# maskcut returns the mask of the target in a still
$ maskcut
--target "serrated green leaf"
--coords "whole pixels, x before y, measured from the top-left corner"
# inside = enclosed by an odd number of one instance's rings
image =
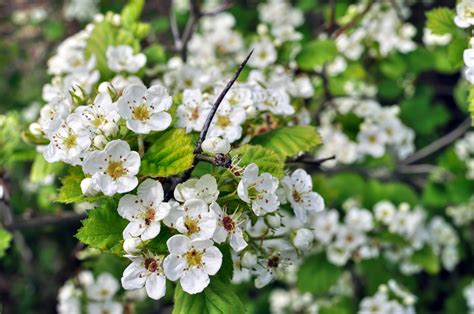
[[[330,263],[327,259],[325,253],[322,252],[305,259],[298,272],[297,279],[297,287],[302,292],[308,292],[318,294],[328,292],[329,288],[335,284],[336,284],[339,278],[343,272],[342,268]]]
[[[179,284],[177,286],[175,290],[173,314],[220,314],[224,313],[229,314],[240,314],[246,312],[245,307],[236,294],[229,285],[216,278],[211,278],[211,281],[209,285],[202,293],[191,295],[184,292]]]
[[[68,175],[67,175],[61,179],[61,186],[59,190],[59,194],[56,201],[59,202],[69,204],[69,203],[92,202],[96,201],[105,197],[101,195],[90,197],[84,196],[80,187],[80,183],[85,177],[80,167],[71,167],[68,171]]]
[[[454,22],[455,13],[451,9],[444,7],[439,7],[441,8],[436,8],[426,13],[427,21],[426,25],[434,34],[441,35],[449,33],[455,33],[458,29]]]
[[[317,40],[306,43],[302,49],[296,57],[296,61],[299,67],[304,70],[312,70],[334,60],[338,53],[337,48],[334,41],[330,40]]]
[[[246,166],[252,163],[254,163],[258,165],[260,173],[267,172],[278,178],[282,178],[284,175],[284,162],[282,158],[276,153],[272,150],[263,147],[258,145],[251,145],[247,144],[242,146],[237,149],[230,152],[231,157],[239,159],[239,166]]]
[[[128,222],[119,215],[117,211],[117,201],[113,199],[108,199],[101,202],[99,206],[93,209],[88,212],[88,217],[82,221],[82,226],[77,233],[76,236],[81,242],[91,247],[96,248],[102,251],[121,255],[123,252],[122,246],[123,242],[123,237],[122,233]]]
[[[4,229],[0,228],[0,258],[2,258],[5,254],[6,250],[9,248],[12,237],[11,233],[10,233]]]
[[[270,149],[282,156],[284,158],[294,156],[302,152],[307,152],[312,150],[321,143],[321,139],[315,128],[310,126],[295,126],[291,127],[285,127],[273,130],[267,133],[258,136],[252,139],[251,143]]]
[[[440,268],[440,264],[437,256],[433,251],[431,247],[425,245],[422,249],[417,251],[412,255],[411,260],[414,264],[421,266],[424,270],[431,274],[435,274],[439,272]]]
[[[156,177],[164,177],[178,174],[188,169],[192,166],[194,157],[194,147],[191,141],[191,137],[187,135],[183,129],[170,129],[153,138],[153,143],[147,150],[142,159],[140,174],[145,176]]]

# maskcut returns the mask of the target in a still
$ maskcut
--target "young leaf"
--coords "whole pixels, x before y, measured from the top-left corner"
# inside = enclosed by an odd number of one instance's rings
[[[245,307],[236,294],[229,286],[229,285],[216,278],[211,278],[209,286],[201,293],[193,295],[188,294],[182,290],[181,286],[178,284],[175,290],[173,314],[219,314],[223,313],[230,314],[240,314],[246,312]]]
[[[284,177],[284,162],[282,158],[276,153],[272,150],[263,147],[258,145],[244,145],[230,152],[232,158],[237,158],[239,161],[239,166],[245,166],[249,164],[254,163],[258,165],[260,173],[267,172],[278,178]]]
[[[336,266],[328,261],[324,252],[322,252],[307,258],[301,266],[298,272],[297,279],[297,283],[298,289],[302,292],[310,292],[315,294],[327,292],[329,288],[337,282],[343,271],[343,268]]]
[[[77,233],[76,236],[81,242],[102,251],[117,254],[122,254],[123,250],[122,248],[123,238],[122,233],[128,222],[119,215],[117,211],[117,201],[110,199],[104,201],[97,207],[89,211],[89,216],[82,221],[82,226]]]
[[[455,33],[458,29],[454,22],[455,13],[451,9],[444,7],[439,7],[441,8],[436,8],[426,13],[427,21],[426,25],[434,34],[441,35],[449,33]]]
[[[284,158],[297,155],[301,152],[305,152],[313,150],[317,145],[321,144],[321,139],[315,128],[310,126],[296,126],[292,127],[285,127],[273,130],[267,133],[258,136],[252,139],[251,143],[253,144],[260,145],[266,148],[270,149],[279,154]]]
[[[9,248],[12,237],[12,236],[9,232],[4,229],[0,228],[0,258],[2,258],[5,254],[6,250]]]
[[[337,48],[334,41],[328,40],[316,40],[308,43],[304,45],[302,49],[296,57],[296,61],[298,65],[301,69],[310,71],[316,68],[334,60],[338,53]]]
[[[417,251],[412,255],[411,260],[414,264],[416,264],[420,266],[429,273],[432,274],[436,274],[439,272],[440,268],[440,264],[437,256],[433,251],[431,247],[425,245],[422,249]]]
[[[178,174],[190,168],[192,165],[194,157],[194,148],[191,141],[191,137],[185,134],[184,129],[171,129],[162,133],[156,138],[153,139],[153,143],[151,147],[150,146],[142,159],[140,174],[142,175],[154,177],[164,177]]]
[[[68,175],[62,178],[61,181],[62,185],[59,190],[59,194],[56,201],[59,202],[68,204],[71,203],[78,203],[87,201],[91,202],[96,201],[105,197],[101,195],[89,197],[84,196],[80,187],[80,183],[85,177],[80,167],[71,167],[68,172]]]
[[[121,21],[124,26],[128,28],[132,26],[135,22],[137,22],[142,12],[145,0],[132,0],[128,2],[128,3],[123,9],[121,13]]]

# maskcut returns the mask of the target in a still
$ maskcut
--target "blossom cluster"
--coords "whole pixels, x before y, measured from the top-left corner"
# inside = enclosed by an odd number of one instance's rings
[[[367,313],[397,313],[410,314],[415,313],[414,305],[416,301],[415,296],[402,287],[394,280],[390,280],[386,285],[379,286],[377,293],[371,297],[366,297],[361,301],[358,313],[362,314]]]
[[[467,179],[474,179],[474,132],[469,132],[464,135],[464,137],[460,139],[455,142],[455,152],[457,156],[467,167],[466,176]]]
[[[339,218],[339,212],[332,209],[326,211],[319,216],[315,227],[315,239],[323,247],[330,262],[339,266],[343,266],[350,260],[358,261],[382,256],[395,265],[399,265],[400,271],[406,275],[420,272],[421,268],[410,261],[413,254],[427,246],[439,257],[444,267],[448,270],[453,270],[459,261],[459,256],[457,250],[459,239],[453,227],[448,224],[442,217],[437,216],[426,222],[426,212],[421,208],[412,208],[406,203],[402,203],[397,207],[391,202],[383,200],[374,205],[373,211],[361,208],[351,201],[346,202],[346,211],[343,222]],[[388,236],[393,234],[398,240]]]

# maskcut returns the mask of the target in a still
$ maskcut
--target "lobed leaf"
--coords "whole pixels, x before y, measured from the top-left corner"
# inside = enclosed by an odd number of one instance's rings
[[[452,33],[455,33],[458,29],[454,21],[455,13],[451,9],[444,7],[439,7],[432,10],[426,13],[427,22],[426,25],[434,34],[440,35]]]
[[[237,158],[239,161],[239,166],[246,166],[249,164],[253,163],[257,164],[261,173],[267,172],[278,178],[284,177],[284,160],[276,153],[272,150],[258,145],[251,145],[247,144],[242,146],[235,150],[231,151],[230,155],[233,158]]]

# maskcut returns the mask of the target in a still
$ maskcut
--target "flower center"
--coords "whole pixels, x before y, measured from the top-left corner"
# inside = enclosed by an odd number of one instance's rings
[[[115,180],[116,180],[123,176],[127,173],[127,170],[123,167],[123,163],[120,161],[110,161],[107,168],[107,174]]]
[[[185,225],[187,229],[189,234],[193,234],[197,232],[199,232],[200,229],[198,224],[197,221],[187,216],[184,220],[184,225]]]
[[[192,120],[196,120],[198,119],[200,115],[199,114],[199,109],[197,106],[196,109],[195,107],[191,113],[191,118]]]
[[[144,265],[147,270],[153,273],[154,272],[156,272],[159,268],[160,266],[159,261],[153,258],[146,258],[144,262]]]
[[[371,135],[368,137],[368,141],[372,144],[376,144],[377,142],[377,137],[375,135]]]
[[[302,199],[300,194],[296,191],[293,191],[292,196],[295,202],[299,203]]]
[[[267,263],[268,267],[273,268],[278,267],[280,260],[278,256],[271,256],[273,257],[269,258]]]
[[[67,149],[71,149],[72,148],[76,145],[77,141],[77,136],[72,132],[70,132],[67,137],[66,137],[64,141],[64,145]]]
[[[231,122],[229,117],[225,115],[219,115],[216,122],[216,125],[223,128],[227,127],[230,123]]]
[[[192,249],[186,253],[186,260],[188,265],[193,266],[200,266],[202,262],[202,252]]]
[[[102,125],[105,120],[103,116],[102,115],[98,115],[92,122],[93,126],[97,128]]]
[[[154,219],[155,217],[155,209],[151,207],[149,207],[145,213],[145,222],[148,226]]]
[[[150,117],[151,114],[147,106],[143,104],[142,104],[138,106],[137,106],[132,109],[132,114],[134,119],[143,122],[147,121]]]
[[[103,297],[105,297],[109,295],[109,290],[104,288],[100,290],[99,294]]]
[[[229,232],[234,230],[235,228],[235,223],[231,217],[229,216],[225,216],[222,221],[223,223],[224,228]]]

